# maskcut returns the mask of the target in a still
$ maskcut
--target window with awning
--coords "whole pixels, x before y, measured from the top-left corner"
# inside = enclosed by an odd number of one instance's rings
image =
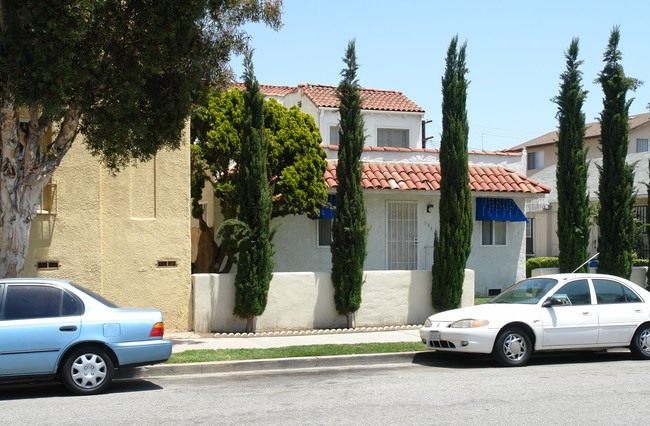
[[[478,221],[505,221],[518,222],[522,221],[528,223],[528,220],[516,204],[513,199],[507,198],[484,198],[478,197],[476,200],[476,212],[475,219]]]

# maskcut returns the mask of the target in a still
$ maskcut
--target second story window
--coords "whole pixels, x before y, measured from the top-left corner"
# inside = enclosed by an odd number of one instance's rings
[[[529,152],[527,158],[527,170],[539,169],[544,168],[544,155],[543,151],[537,151],[535,152]]]
[[[339,136],[340,126],[330,126],[329,135],[329,144],[332,145],[338,146],[339,144]]]
[[[384,128],[377,130],[377,147],[384,147],[409,148],[409,129],[392,129]]]
[[[648,141],[650,141],[647,139],[638,139],[636,140],[637,148],[637,152],[645,152],[649,151]]]

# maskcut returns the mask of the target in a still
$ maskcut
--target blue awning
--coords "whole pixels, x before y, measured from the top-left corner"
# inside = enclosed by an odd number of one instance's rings
[[[503,198],[476,198],[476,221],[524,221],[528,223],[528,220],[516,204],[513,199]]]
[[[320,208],[320,214],[318,218],[316,219],[334,219],[335,210],[336,202],[336,195],[334,194],[330,194],[332,195],[328,195],[327,203],[328,201],[328,206]]]

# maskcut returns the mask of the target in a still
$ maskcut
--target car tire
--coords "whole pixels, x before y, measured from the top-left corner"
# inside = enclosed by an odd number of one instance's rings
[[[500,365],[507,366],[522,366],[527,363],[531,355],[533,349],[531,340],[528,334],[520,328],[516,327],[506,327],[498,335],[493,348],[493,356]]]
[[[646,360],[650,360],[650,324],[646,323],[639,326],[635,333],[630,346],[630,349],[637,358]]]
[[[111,383],[114,373],[114,365],[111,359],[103,349],[96,347],[82,347],[71,352],[66,358],[60,371],[61,378],[65,386],[73,393],[80,395],[89,395],[99,393],[105,390]]]

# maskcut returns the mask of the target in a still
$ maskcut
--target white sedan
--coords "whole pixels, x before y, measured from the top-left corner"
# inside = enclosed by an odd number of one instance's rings
[[[628,347],[639,358],[650,359],[650,292],[627,280],[613,276],[598,274],[558,274],[529,278],[509,288],[486,304],[441,312],[428,318],[419,334],[426,347],[438,351],[492,354],[499,363],[506,366],[525,366],[533,351],[572,350],[589,350],[619,347]]]

